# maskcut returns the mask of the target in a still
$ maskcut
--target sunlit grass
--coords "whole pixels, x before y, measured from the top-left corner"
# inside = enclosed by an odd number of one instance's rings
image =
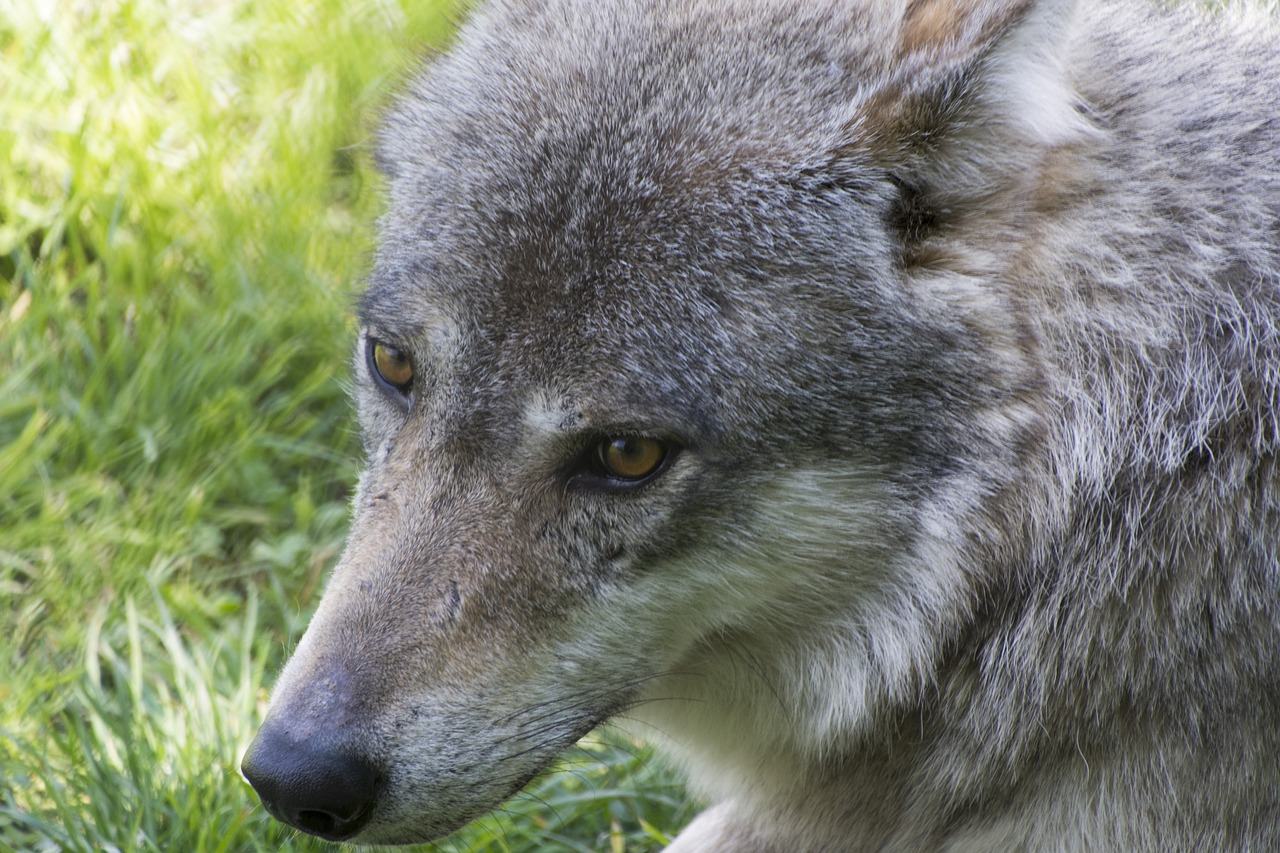
[[[0,791],[0,850],[332,850],[268,820],[235,768],[262,714],[269,683],[303,626],[344,537],[358,448],[344,385],[353,334],[349,306],[366,263],[379,198],[367,151],[377,108],[413,57],[445,42],[455,10],[444,0],[0,0],[0,360]],[[680,791],[632,744],[608,738],[578,748],[565,771],[540,780],[498,814],[443,845],[450,850],[653,850],[686,816]]]

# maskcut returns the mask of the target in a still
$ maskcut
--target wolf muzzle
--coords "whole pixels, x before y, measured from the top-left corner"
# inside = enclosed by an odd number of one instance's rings
[[[287,719],[268,719],[258,732],[242,762],[242,773],[258,794],[264,806],[273,817],[306,832],[335,842],[355,836],[369,821],[382,786],[382,775],[377,768],[343,748],[339,740],[330,733],[307,730]]]

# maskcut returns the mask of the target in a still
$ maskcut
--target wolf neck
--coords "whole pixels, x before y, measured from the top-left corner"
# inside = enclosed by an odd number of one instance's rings
[[[910,690],[842,732],[817,733],[822,721],[821,696],[797,704],[798,682],[821,679],[836,689],[836,654],[818,638],[831,627],[818,624],[785,640],[762,634],[728,636],[690,662],[690,678],[663,697],[682,695],[690,701],[650,706],[635,715],[656,729],[688,766],[696,789],[724,805],[717,814],[736,825],[751,826],[753,816],[768,812],[768,824],[805,839],[807,821],[816,823],[808,849],[1213,849],[1247,844],[1250,820],[1275,808],[1266,782],[1280,772],[1274,735],[1280,721],[1274,704],[1259,708],[1256,697],[1280,695],[1280,682],[1267,661],[1275,643],[1280,512],[1273,499],[1280,473],[1273,457],[1223,449],[1215,457],[1140,486],[1135,477],[1119,476],[1110,492],[1074,500],[1052,545],[1034,552],[1009,548],[1004,577],[976,587],[961,627],[939,643],[933,671],[916,675]],[[867,662],[843,686],[866,692]],[[830,847],[830,825],[838,822],[847,847]],[[1213,838],[1195,835],[1191,827],[1218,826]],[[771,850],[765,839],[747,850]]]
[[[945,614],[918,635],[931,652],[897,673],[910,687],[878,693],[885,709],[818,747],[771,700],[814,655],[780,650],[775,638],[736,638],[737,650],[705,661],[760,683],[749,696],[727,684],[688,686],[697,709],[654,719],[688,761],[695,783],[749,825],[753,810],[772,808],[771,820],[794,828],[844,815],[847,849],[902,848],[1011,849],[1185,849],[1248,845],[1252,823],[1274,821],[1280,711],[1256,697],[1280,695],[1270,654],[1280,637],[1271,615],[1280,611],[1280,375],[1274,360],[1280,333],[1280,191],[1249,176],[1275,173],[1273,148],[1231,149],[1233,109],[1221,108],[1203,130],[1163,136],[1148,113],[1151,103],[1185,103],[1194,93],[1154,91],[1186,84],[1137,82],[1144,56],[1112,23],[1091,48],[1114,56],[1080,56],[1080,75],[1077,83],[1101,132],[1087,143],[1050,152],[1039,166],[1044,177],[1027,196],[1027,219],[1054,223],[1030,236],[999,277],[1042,377],[1030,405],[1041,433],[1024,459],[969,460],[961,476],[984,472],[980,488],[936,489],[919,512],[963,509],[960,534],[944,547],[907,555],[895,572],[955,571],[969,584],[968,612]],[[1249,115],[1274,110],[1274,94],[1230,83],[1206,60],[1198,88]],[[1171,209],[1161,190],[1170,174],[1181,174],[1182,207]],[[1180,36],[1189,51],[1211,51],[1188,30]]]
[[[1101,134],[1088,144],[1049,153],[1026,213],[1028,223],[1053,222],[1033,235],[1005,274],[1026,322],[1046,391],[1038,405],[1051,455],[1042,469],[1024,468],[997,502],[1001,528],[1028,531],[1024,546],[1007,542],[1006,573],[981,587],[971,628],[962,631],[940,665],[936,698],[921,700],[926,767],[956,793],[980,775],[971,760],[990,761],[1007,775],[989,794],[1004,792],[1012,809],[1029,794],[1068,796],[1071,819],[1121,824],[1126,802],[1144,803],[1150,838],[1179,839],[1180,826],[1214,823],[1223,834],[1199,842],[1210,847],[1245,845],[1249,820],[1274,821],[1275,805],[1265,788],[1276,772],[1275,711],[1255,707],[1258,696],[1276,696],[1280,682],[1269,659],[1276,643],[1280,582],[1280,372],[1275,368],[1280,316],[1280,188],[1259,176],[1275,174],[1274,136],[1249,115],[1274,112],[1278,66],[1273,42],[1247,59],[1269,70],[1251,83],[1211,57],[1214,46],[1194,30],[1193,18],[1132,21],[1142,11],[1089,8],[1074,80]],[[1167,25],[1202,72],[1195,80],[1151,77],[1152,48],[1134,34]],[[1161,103],[1198,118],[1171,131]],[[1104,837],[1090,846],[1125,847],[1118,839]],[[1226,814],[1225,802],[1254,817]]]

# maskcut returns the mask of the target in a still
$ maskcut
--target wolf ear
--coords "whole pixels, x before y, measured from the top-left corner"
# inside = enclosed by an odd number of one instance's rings
[[[889,49],[894,58],[887,73],[872,85],[853,122],[855,129],[883,140],[947,130],[948,119],[991,122],[990,130],[1022,132],[1028,142],[1053,143],[1077,136],[1083,123],[1065,69],[1076,0],[906,0]]]
[[[1073,89],[1066,63],[1075,9],[1075,0],[905,0],[887,48],[890,58],[887,71],[864,89],[847,128],[846,147],[885,167],[912,196],[907,204],[919,221],[930,223],[966,215],[980,205],[993,203],[995,196],[1033,178],[1046,149],[1078,142],[1096,133]]]
[[[1013,28],[1037,6],[1049,5],[1035,0],[908,0],[902,10],[896,47],[899,59],[922,55],[944,60],[962,60],[968,55],[985,52],[991,44]]]

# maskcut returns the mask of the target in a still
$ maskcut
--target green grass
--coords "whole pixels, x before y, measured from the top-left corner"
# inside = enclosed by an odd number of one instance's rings
[[[379,199],[367,145],[378,107],[415,56],[447,41],[456,9],[441,0],[0,0],[0,444],[0,850],[147,851],[325,850],[333,847],[299,836],[268,820],[235,768],[263,712],[270,681],[302,629],[343,540],[359,448],[344,384],[354,330],[349,307],[367,260]],[[501,811],[440,845],[440,850],[655,850],[689,816],[681,791],[641,747],[607,734],[576,749],[562,770],[539,780]]]

